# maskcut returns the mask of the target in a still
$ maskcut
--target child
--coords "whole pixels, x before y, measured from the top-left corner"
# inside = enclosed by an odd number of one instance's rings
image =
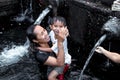
[[[55,54],[56,52],[56,56],[58,51],[57,45],[57,41],[56,37],[57,35],[55,34],[59,33],[58,30],[63,28],[64,27],[68,27],[66,25],[66,21],[63,17],[57,16],[53,17],[50,21],[50,28],[51,30],[49,34],[50,37],[53,45],[52,46],[51,48],[43,48],[39,47],[37,48],[43,51],[52,52],[52,50]],[[58,75],[63,73],[63,70],[65,66],[61,67],[59,67],[53,68],[55,69],[51,71],[48,77],[49,80],[56,80],[56,79]],[[63,43],[65,56],[65,64],[66,64],[70,65],[71,63],[71,56],[68,52],[67,43],[67,39],[66,37]],[[69,34],[68,32],[67,36]]]

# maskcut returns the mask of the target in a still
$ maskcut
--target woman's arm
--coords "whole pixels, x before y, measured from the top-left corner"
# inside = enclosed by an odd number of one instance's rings
[[[107,50],[102,47],[98,46],[100,47],[97,47],[95,51],[104,55],[113,61],[117,63],[120,63],[120,54],[113,52],[111,52]]]

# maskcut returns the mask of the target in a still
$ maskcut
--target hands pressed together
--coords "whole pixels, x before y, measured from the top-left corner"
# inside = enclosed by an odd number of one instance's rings
[[[65,38],[69,35],[69,31],[68,31],[67,27],[64,27],[58,30],[54,30],[55,34],[55,36],[58,40],[63,42]]]

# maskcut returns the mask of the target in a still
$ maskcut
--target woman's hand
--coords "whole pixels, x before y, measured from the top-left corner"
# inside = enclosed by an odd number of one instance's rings
[[[99,46],[94,50],[98,53],[99,53],[103,54],[105,50],[103,47]]]

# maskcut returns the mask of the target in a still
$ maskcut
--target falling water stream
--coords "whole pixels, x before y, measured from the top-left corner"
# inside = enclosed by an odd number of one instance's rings
[[[105,63],[105,67],[107,67],[105,68],[110,67],[111,63],[109,59],[108,58],[106,62]],[[109,52],[111,48],[111,42],[109,42]]]
[[[82,77],[83,73],[87,66],[89,62],[92,57],[97,46],[98,46],[105,40],[107,35],[105,33],[97,42],[89,54],[89,55],[88,59],[87,59],[85,64],[80,74],[79,80],[82,80]]]
[[[40,24],[43,19],[50,11],[52,7],[50,4],[46,9],[44,9],[37,19],[34,23],[35,24]]]

